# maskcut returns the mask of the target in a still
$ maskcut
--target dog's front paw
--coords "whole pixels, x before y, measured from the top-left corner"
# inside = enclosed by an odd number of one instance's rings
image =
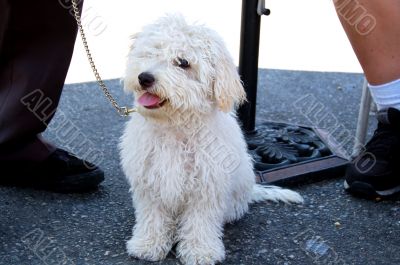
[[[165,259],[170,249],[170,246],[160,244],[160,243],[155,240],[146,240],[133,236],[126,244],[128,254],[133,257],[150,261],[159,261]]]
[[[177,247],[177,252],[178,256],[183,264],[188,265],[213,265],[224,260],[225,256],[225,249],[222,240],[219,239],[209,244],[202,244],[198,242],[180,242]]]

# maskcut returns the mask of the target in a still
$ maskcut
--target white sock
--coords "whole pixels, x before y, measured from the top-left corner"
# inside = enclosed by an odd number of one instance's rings
[[[378,110],[382,110],[387,109],[391,107],[400,110],[400,79],[384,84],[380,85],[368,85],[373,99],[377,106]]]

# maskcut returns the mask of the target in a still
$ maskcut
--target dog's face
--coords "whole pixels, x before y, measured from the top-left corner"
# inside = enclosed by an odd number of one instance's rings
[[[168,16],[159,20],[154,24],[147,26],[139,33],[134,36],[128,59],[124,82],[125,90],[134,92],[137,106],[140,113],[145,116],[162,118],[189,112],[198,113],[209,113],[216,108],[226,112],[231,111],[235,105],[245,100],[245,93],[235,66],[222,40],[214,31],[199,25],[188,25],[181,16]]]

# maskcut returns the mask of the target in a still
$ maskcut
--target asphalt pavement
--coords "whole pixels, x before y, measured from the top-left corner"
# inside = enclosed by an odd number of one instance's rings
[[[66,85],[57,114],[45,136],[54,143],[80,155],[90,157],[105,171],[106,179],[98,191],[87,194],[57,194],[26,189],[0,187],[0,265],[15,265],[74,264],[81,265],[154,264],[130,258],[125,251],[125,242],[129,239],[135,219],[127,184],[119,165],[118,144],[125,119],[116,114],[95,83]],[[304,196],[305,205],[287,205],[269,202],[253,204],[243,219],[225,227],[224,241],[226,249],[226,261],[222,264],[278,264],[282,265],[337,264],[374,264],[391,265],[400,264],[400,204],[399,200],[383,201],[369,201],[351,196],[344,191],[342,175],[315,183],[309,183],[292,187]],[[332,113],[348,131],[354,135],[363,79],[360,74],[305,72],[261,69],[260,73],[257,109],[257,123],[267,120],[313,125],[313,119],[295,109],[294,103],[308,95],[321,103],[321,113]],[[132,102],[131,96],[123,93],[119,79],[106,82],[122,105]],[[179,264],[172,253],[160,264]],[[372,116],[369,134],[373,131],[374,121]]]

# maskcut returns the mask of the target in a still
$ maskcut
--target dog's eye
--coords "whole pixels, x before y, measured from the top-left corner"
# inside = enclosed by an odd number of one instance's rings
[[[185,69],[190,67],[190,65],[188,61],[186,59],[182,58],[177,58],[176,60],[177,66],[179,66],[181,68]]]

